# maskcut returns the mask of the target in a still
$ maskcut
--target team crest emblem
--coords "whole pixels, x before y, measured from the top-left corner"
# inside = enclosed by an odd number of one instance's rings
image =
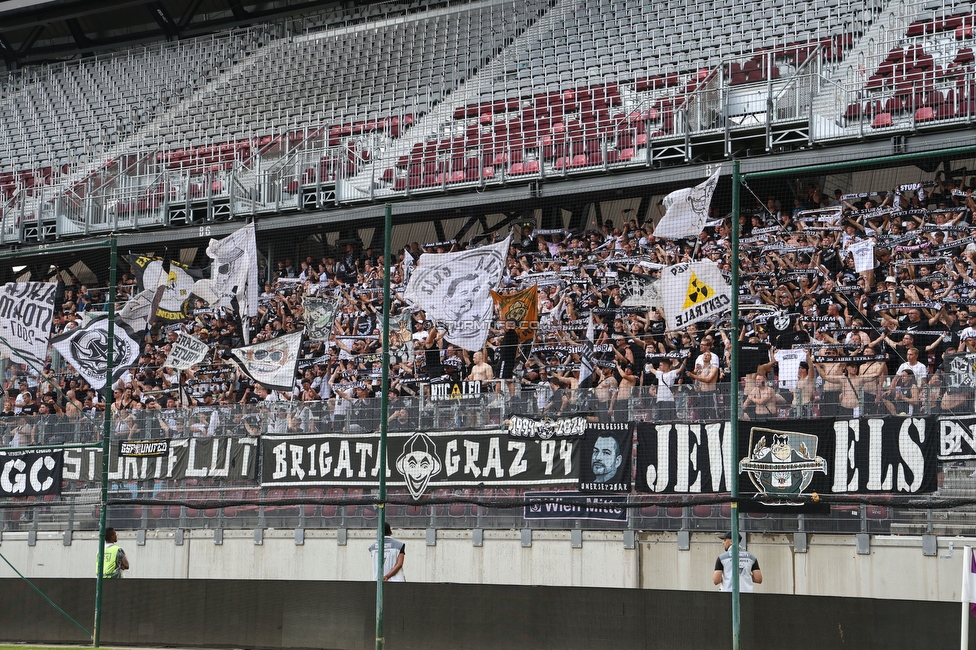
[[[796,500],[809,486],[816,472],[828,473],[825,459],[816,455],[818,440],[816,435],[754,427],[750,433],[750,446],[752,450],[750,457],[740,462],[739,471],[748,473],[751,481],[759,492],[759,501],[767,505],[799,505]]]

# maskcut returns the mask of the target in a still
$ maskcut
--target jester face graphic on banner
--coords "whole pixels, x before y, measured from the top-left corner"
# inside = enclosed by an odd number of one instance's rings
[[[826,460],[816,455],[818,440],[817,435],[753,427],[750,433],[750,446],[752,450],[750,457],[741,461],[739,471],[748,473],[751,481],[760,493],[760,501],[769,505],[783,505],[793,503],[789,498],[798,496],[810,485],[815,472],[827,473]]]
[[[426,490],[431,479],[441,471],[442,464],[437,454],[434,442],[426,434],[418,432],[411,437],[406,443],[401,454],[396,462],[396,468],[403,475],[409,492],[414,500],[418,500]]]

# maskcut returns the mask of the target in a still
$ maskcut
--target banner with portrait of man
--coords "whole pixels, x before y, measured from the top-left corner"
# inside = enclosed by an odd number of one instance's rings
[[[580,443],[580,467],[578,488],[580,492],[598,493],[613,492],[629,492],[631,488],[631,461],[633,445],[633,422],[620,422],[618,423],[591,423],[587,428]]]
[[[513,294],[502,295],[494,291],[490,292],[499,310],[498,320],[503,322],[510,321],[515,322],[518,335],[521,343],[531,342],[534,338],[538,319],[538,289],[536,284]]]
[[[470,351],[478,351],[484,347],[495,309],[490,292],[498,287],[503,273],[511,239],[510,235],[502,242],[466,250],[448,253],[427,253],[421,257],[403,294],[407,303],[425,311],[428,318],[435,320],[446,328],[445,340]]]

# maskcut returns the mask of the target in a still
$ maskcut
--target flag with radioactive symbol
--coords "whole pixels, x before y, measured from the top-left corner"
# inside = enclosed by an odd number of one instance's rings
[[[699,261],[666,267],[661,273],[661,293],[668,329],[678,329],[699,321],[718,316],[729,310],[731,302],[731,290],[728,282],[717,265],[710,261]]]

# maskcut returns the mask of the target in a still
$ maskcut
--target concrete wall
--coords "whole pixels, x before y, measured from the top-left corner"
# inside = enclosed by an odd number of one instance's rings
[[[442,583],[702,591],[713,591],[712,570],[721,545],[714,534],[691,534],[690,550],[679,551],[675,533],[637,533],[638,549],[626,549],[621,532],[582,532],[582,548],[573,548],[569,531],[533,531],[531,547],[522,547],[521,531],[484,531],[483,546],[472,544],[472,531],[438,531],[435,545],[427,546],[423,529],[394,531],[406,544],[405,574],[410,583]],[[794,552],[792,535],[749,535],[748,548],[759,558],[765,579],[760,593],[959,602],[963,544],[976,545],[972,538],[939,538],[938,556],[923,556],[920,536],[871,537],[870,555],[858,555],[853,535],[810,535],[808,553]],[[137,544],[135,532],[120,533],[120,542],[131,562],[130,578],[214,580],[292,580],[369,581],[371,574],[367,549],[374,539],[372,530],[350,530],[345,545],[339,545],[338,531],[306,530],[304,545],[295,544],[294,530],[266,530],[261,544],[256,544],[252,531],[224,531],[223,544],[215,544],[213,531],[189,531],[179,546],[172,531],[149,531],[144,545]],[[4,533],[0,551],[19,571],[32,578],[85,578],[93,576],[98,538],[92,533],[75,533],[70,546],[64,546],[62,534],[38,532],[35,546],[29,545],[26,533]],[[0,578],[15,577],[10,568],[0,562]]]
[[[678,650],[723,650],[731,647],[731,598],[716,592],[414,583],[387,583],[384,637],[390,650],[474,650],[503,648],[580,650],[612,648]],[[126,579],[106,582],[101,642],[158,646],[369,649],[374,646],[375,584],[363,582]],[[909,650],[958,647],[959,604],[947,603],[754,594],[742,596],[742,647],[758,650],[798,650],[848,647],[860,650]],[[85,636],[20,580],[0,579],[0,641],[85,643]],[[38,579],[38,586],[74,617],[90,627],[94,596],[94,579]]]

